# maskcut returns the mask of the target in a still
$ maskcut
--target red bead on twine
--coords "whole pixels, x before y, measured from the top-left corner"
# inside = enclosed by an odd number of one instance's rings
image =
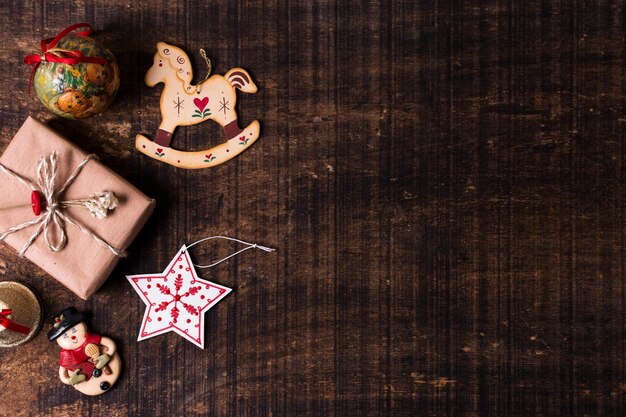
[[[40,193],[37,191],[32,191],[31,196],[31,202],[33,213],[38,217],[41,213],[42,206]]]

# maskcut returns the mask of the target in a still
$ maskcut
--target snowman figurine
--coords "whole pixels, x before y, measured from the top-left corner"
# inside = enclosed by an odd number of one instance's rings
[[[53,327],[48,333],[48,340],[57,342],[61,349],[60,358],[59,377],[64,384],[71,385],[77,390],[84,394],[93,396],[101,394],[111,388],[118,378],[121,370],[121,360],[116,350],[116,346],[112,339],[88,331],[83,313],[77,312],[73,306],[65,309],[55,317]]]

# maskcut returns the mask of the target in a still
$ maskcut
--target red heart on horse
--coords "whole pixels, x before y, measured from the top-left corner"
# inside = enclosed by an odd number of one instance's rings
[[[198,109],[202,112],[205,108],[209,101],[209,99],[210,98],[206,97],[201,100],[197,98],[194,99],[194,103]]]
[[[158,148],[156,149],[158,153],[162,153],[163,151],[163,149],[162,148]]]

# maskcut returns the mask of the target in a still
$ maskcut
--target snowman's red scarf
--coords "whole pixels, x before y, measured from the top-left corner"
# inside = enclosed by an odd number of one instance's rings
[[[90,361],[87,360],[91,358],[85,353],[85,348],[89,342],[100,346],[101,335],[93,334],[87,332],[85,341],[81,346],[75,349],[71,350],[62,349],[60,353],[60,366],[69,370],[73,371],[77,369],[80,369],[82,373],[86,375],[88,380],[92,375],[94,368],[94,364]]]

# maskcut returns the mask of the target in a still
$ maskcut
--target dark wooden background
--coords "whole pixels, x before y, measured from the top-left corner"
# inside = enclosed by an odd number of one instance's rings
[[[0,152],[29,114],[46,121],[157,200],[156,212],[103,288],[85,303],[5,246],[0,251],[1,278],[30,282],[43,296],[48,315],[70,304],[93,312],[93,327],[117,340],[127,370],[113,391],[96,398],[85,397],[57,380],[58,349],[41,334],[24,347],[0,351],[0,416],[443,416],[447,415],[540,416],[624,415],[626,411],[625,326],[626,213],[624,128],[626,124],[626,12],[623,1],[397,1],[393,2],[265,1],[7,1],[0,5]],[[261,140],[237,159],[211,170],[179,171],[134,152],[133,139],[138,131],[153,136],[159,122],[159,90],[144,86],[143,77],[159,39],[178,45],[194,55],[197,80],[205,73],[197,49],[206,48],[219,74],[236,65],[249,69],[260,89],[256,95],[239,95],[240,118],[246,123],[258,117],[263,127]],[[235,290],[207,314],[207,345],[204,351],[172,333],[136,343],[144,306],[123,275],[161,271],[182,243],[221,233],[279,248],[275,254],[249,252],[201,275]],[[123,79],[118,99],[106,113],[80,122],[54,118],[27,90],[30,69],[21,63],[23,55],[37,51],[39,41],[80,20],[93,23],[97,37],[117,55]],[[188,150],[205,148],[224,139],[216,123],[177,129],[173,146]],[[197,261],[215,259],[233,249],[221,243],[195,252]]]

